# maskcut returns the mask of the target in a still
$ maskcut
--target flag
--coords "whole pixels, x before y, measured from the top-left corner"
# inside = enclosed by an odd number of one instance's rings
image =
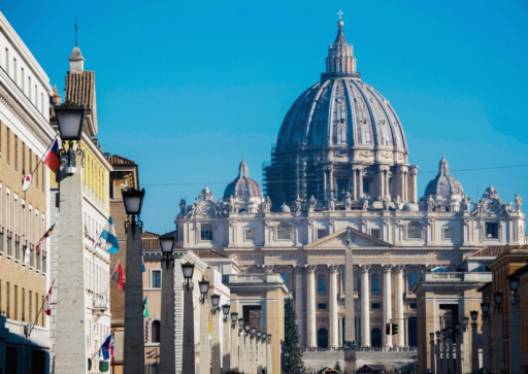
[[[114,282],[115,280],[117,284],[117,288],[122,291],[124,290],[125,286],[125,273],[123,268],[120,262],[118,261],[113,272],[112,279]]]
[[[60,166],[59,145],[58,140],[59,139],[55,139],[52,144],[45,156],[44,155],[43,161],[50,169],[56,173],[59,170]]]
[[[25,192],[28,190],[31,184],[32,180],[32,176],[31,174],[27,174],[24,178],[23,180],[22,191]]]
[[[141,262],[140,269],[143,274],[146,270],[144,259],[144,255],[143,248],[141,248]]]
[[[103,231],[101,232],[100,237],[101,238],[106,241],[107,245],[111,245],[110,246],[107,250],[111,255],[115,255],[119,250],[119,242],[117,236],[115,232],[115,228],[111,217],[109,217],[108,220],[107,224]]]
[[[149,316],[148,301],[148,297],[145,297],[143,301],[144,311],[143,309],[143,314],[144,318],[148,318]]]
[[[114,359],[114,345],[113,336],[110,334],[105,340],[101,346],[99,352],[99,356],[105,361],[109,361]]]
[[[51,314],[51,298],[53,286],[53,283],[49,288],[48,292],[45,298],[45,311],[46,315],[50,316]]]
[[[47,239],[50,236],[55,226],[55,224],[52,224],[43,235],[39,240],[35,248],[37,253],[40,254],[42,244],[46,238]]]

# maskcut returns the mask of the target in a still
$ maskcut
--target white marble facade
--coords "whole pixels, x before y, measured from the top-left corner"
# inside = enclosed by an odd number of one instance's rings
[[[425,270],[455,269],[462,264],[464,258],[485,245],[524,244],[524,217],[519,196],[512,204],[504,202],[492,186],[486,189],[479,201],[473,202],[465,195],[461,184],[452,176],[446,158],[440,160],[438,174],[426,187],[424,196],[418,200],[417,167],[408,163],[408,152],[402,125],[387,101],[371,87],[364,84],[356,71],[356,61],[351,47],[344,38],[343,23],[340,19],[337,40],[330,46],[326,72],[318,83],[301,96],[286,115],[277,143],[287,154],[274,151],[271,167],[264,168],[268,196],[264,197],[257,182],[250,178],[248,166],[242,160],[238,177],[228,185],[221,200],[216,200],[209,189],[205,188],[191,205],[181,200],[177,228],[180,246],[197,252],[212,248],[233,257],[247,272],[279,272],[294,297],[302,344],[309,349],[323,348],[338,349],[350,341],[361,347],[404,348],[415,344],[416,302],[412,287]],[[345,253],[351,251],[354,290],[345,290]],[[385,333],[386,324],[398,324],[398,333],[390,336]],[[346,324],[354,323],[355,333],[345,337]],[[353,298],[353,311],[345,310],[346,297]],[[281,174],[289,166],[291,170],[288,176]]]

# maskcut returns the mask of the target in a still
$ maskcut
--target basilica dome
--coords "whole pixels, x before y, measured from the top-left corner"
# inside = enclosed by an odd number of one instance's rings
[[[405,163],[408,149],[402,125],[395,111],[386,99],[373,87],[364,83],[356,69],[356,61],[352,45],[347,43],[343,30],[344,23],[341,19],[338,23],[338,32],[335,42],[330,45],[326,65],[326,72],[322,74],[321,80],[309,88],[298,97],[285,116],[277,140],[276,151],[281,152],[302,149],[339,148],[371,151],[374,159],[378,152],[391,153],[390,158],[395,163]]]
[[[461,183],[454,177],[450,174],[448,162],[443,156],[439,163],[439,170],[437,176],[427,184],[423,198],[424,204],[428,199],[432,199],[435,205],[446,208],[461,201],[464,197],[464,191]]]
[[[253,179],[249,177],[249,168],[245,160],[242,160],[239,166],[239,174],[232,182],[228,184],[224,192],[224,199],[227,200],[231,198],[246,200],[254,198],[260,199],[262,195],[260,189],[259,184]]]

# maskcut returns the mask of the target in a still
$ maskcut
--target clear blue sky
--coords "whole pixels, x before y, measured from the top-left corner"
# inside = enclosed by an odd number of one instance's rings
[[[347,37],[354,45],[362,78],[377,88],[394,106],[403,122],[409,144],[411,162],[420,165],[419,191],[422,195],[426,181],[434,176],[440,156],[444,153],[453,169],[468,169],[528,163],[528,106],[526,102],[528,82],[528,4],[525,0],[477,1],[391,1],[250,0],[212,1],[80,1],[2,0],[0,7],[62,93],[68,57],[73,43],[73,21],[78,16],[79,42],[89,70],[96,70],[100,133],[104,150],[134,159],[139,163],[141,180],[147,191],[144,219],[147,230],[172,230],[180,196],[192,200],[206,184],[220,197],[226,184],[236,175],[238,162],[243,155],[250,165],[252,176],[261,181],[261,163],[267,160],[283,117],[293,100],[320,77],[328,44],[335,38],[337,9],[344,10]],[[479,198],[487,185],[494,184],[503,198],[512,201],[514,193],[520,193],[528,203],[528,167],[455,172],[473,201]],[[174,183],[165,187],[152,184]]]

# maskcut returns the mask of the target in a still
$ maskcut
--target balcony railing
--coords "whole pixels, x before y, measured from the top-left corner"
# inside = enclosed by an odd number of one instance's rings
[[[35,325],[31,328],[31,324],[13,320],[7,318],[6,322],[5,327],[12,333],[26,338],[33,343],[43,347],[50,347],[49,333],[47,329],[41,326],[37,326]],[[31,336],[27,337],[27,335],[31,329]]]

